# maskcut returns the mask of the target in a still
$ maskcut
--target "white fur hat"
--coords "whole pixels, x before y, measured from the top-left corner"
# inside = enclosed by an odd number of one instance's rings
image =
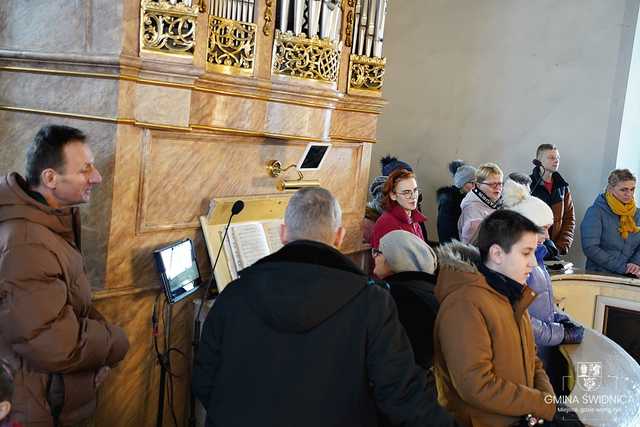
[[[502,196],[503,204],[503,208],[517,212],[524,216],[540,227],[552,225],[554,221],[552,210],[545,202],[531,195],[528,188],[508,178],[504,185]]]

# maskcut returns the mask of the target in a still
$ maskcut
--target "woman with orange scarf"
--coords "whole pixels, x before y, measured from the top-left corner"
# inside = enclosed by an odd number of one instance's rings
[[[636,177],[627,169],[616,169],[611,172],[608,178],[608,185],[605,192],[597,197],[594,203],[587,211],[581,225],[582,247],[587,258],[586,267],[588,271],[624,274],[640,278],[640,212],[636,207],[634,196],[636,185]]]

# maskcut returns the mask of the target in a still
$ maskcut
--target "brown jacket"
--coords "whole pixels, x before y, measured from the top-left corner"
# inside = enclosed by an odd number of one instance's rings
[[[554,218],[554,223],[550,230],[550,237],[556,245],[561,255],[566,255],[572,244],[574,237],[575,226],[576,222],[575,218],[574,205],[571,193],[567,186],[563,199],[554,203],[550,206],[553,212]]]
[[[529,414],[551,420],[555,413],[555,405],[552,401],[553,389],[537,355],[527,308],[536,295],[526,287],[522,297],[513,307],[506,297],[491,287],[475,266],[480,262],[477,248],[455,242],[439,247],[440,271],[435,291],[440,304],[434,331],[434,363],[440,404],[453,413],[462,425],[495,427],[508,426],[517,421],[519,417]]]
[[[16,370],[13,413],[15,418],[26,426],[53,426],[53,421],[46,393],[64,393],[64,403],[60,417],[61,425],[72,424],[91,416],[95,407],[94,377],[96,370],[105,365],[112,366],[123,359],[128,349],[128,341],[122,329],[107,322],[92,306],[90,285],[83,266],[83,259],[80,251],[79,216],[77,208],[53,209],[31,198],[25,191],[26,185],[22,177],[14,173],[0,179],[0,357],[7,358]]]
[[[539,168],[534,168],[533,172],[530,176],[532,180],[532,195],[544,201],[550,206],[553,212],[554,222],[549,232],[550,237],[558,249],[561,255],[567,254],[573,242],[576,222],[575,218],[574,205],[568,183],[564,179],[557,171],[552,174],[552,191],[550,192],[545,188],[540,176]]]

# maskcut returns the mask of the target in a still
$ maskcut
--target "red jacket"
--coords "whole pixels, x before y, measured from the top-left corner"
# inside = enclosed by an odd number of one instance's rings
[[[372,248],[378,248],[380,240],[383,236],[392,231],[397,230],[404,230],[414,234],[424,240],[425,240],[419,223],[426,221],[426,217],[416,209],[412,211],[410,219],[404,210],[400,205],[396,204],[391,210],[385,212],[375,223],[371,239],[371,244]]]

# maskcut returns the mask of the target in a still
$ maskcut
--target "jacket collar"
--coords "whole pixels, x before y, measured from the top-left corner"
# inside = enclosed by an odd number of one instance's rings
[[[539,265],[543,265],[544,263],[544,258],[548,255],[549,251],[548,250],[544,244],[539,244],[536,248],[535,252],[535,256],[537,261]]]
[[[569,184],[566,182],[559,172],[552,172],[552,180],[553,184],[552,189],[555,189],[564,187],[568,187]],[[541,179],[541,175],[538,167],[534,167],[531,175],[532,183],[536,183]]]
[[[30,194],[26,182],[23,177],[14,172],[0,179],[0,221],[5,221],[13,219],[19,219],[24,220],[42,225],[59,235],[79,250],[81,249],[80,222],[79,208],[75,207],[70,207],[58,209],[49,206]]]
[[[512,306],[522,297],[523,286],[519,283],[508,277],[496,271],[489,268],[483,264],[479,264],[479,270],[484,276],[488,284],[494,289],[503,295],[507,297]]]
[[[387,277],[385,280],[393,291],[394,288],[399,289],[405,289],[413,293],[425,302],[430,303],[434,300],[434,287],[437,279],[436,276],[425,272],[413,271],[397,273]]]
[[[387,277],[387,281],[394,283],[401,283],[409,281],[422,281],[429,282],[435,284],[437,278],[436,275],[420,271],[407,271],[403,272],[397,273]]]
[[[296,240],[287,244],[276,252],[257,261],[255,265],[270,263],[282,262],[301,263],[319,265],[344,271],[364,276],[366,274],[350,260],[336,249],[321,242],[308,240]]]
[[[410,224],[418,222],[419,223],[426,221],[426,217],[417,209],[413,210],[411,213],[411,217],[408,217],[405,210],[398,203],[394,203],[394,205],[389,212],[391,215],[401,222],[406,224]]]
[[[472,188],[472,193],[483,203],[489,207],[493,209],[497,209],[501,207],[502,203],[502,200],[500,199],[494,202],[492,199],[477,187]]]

